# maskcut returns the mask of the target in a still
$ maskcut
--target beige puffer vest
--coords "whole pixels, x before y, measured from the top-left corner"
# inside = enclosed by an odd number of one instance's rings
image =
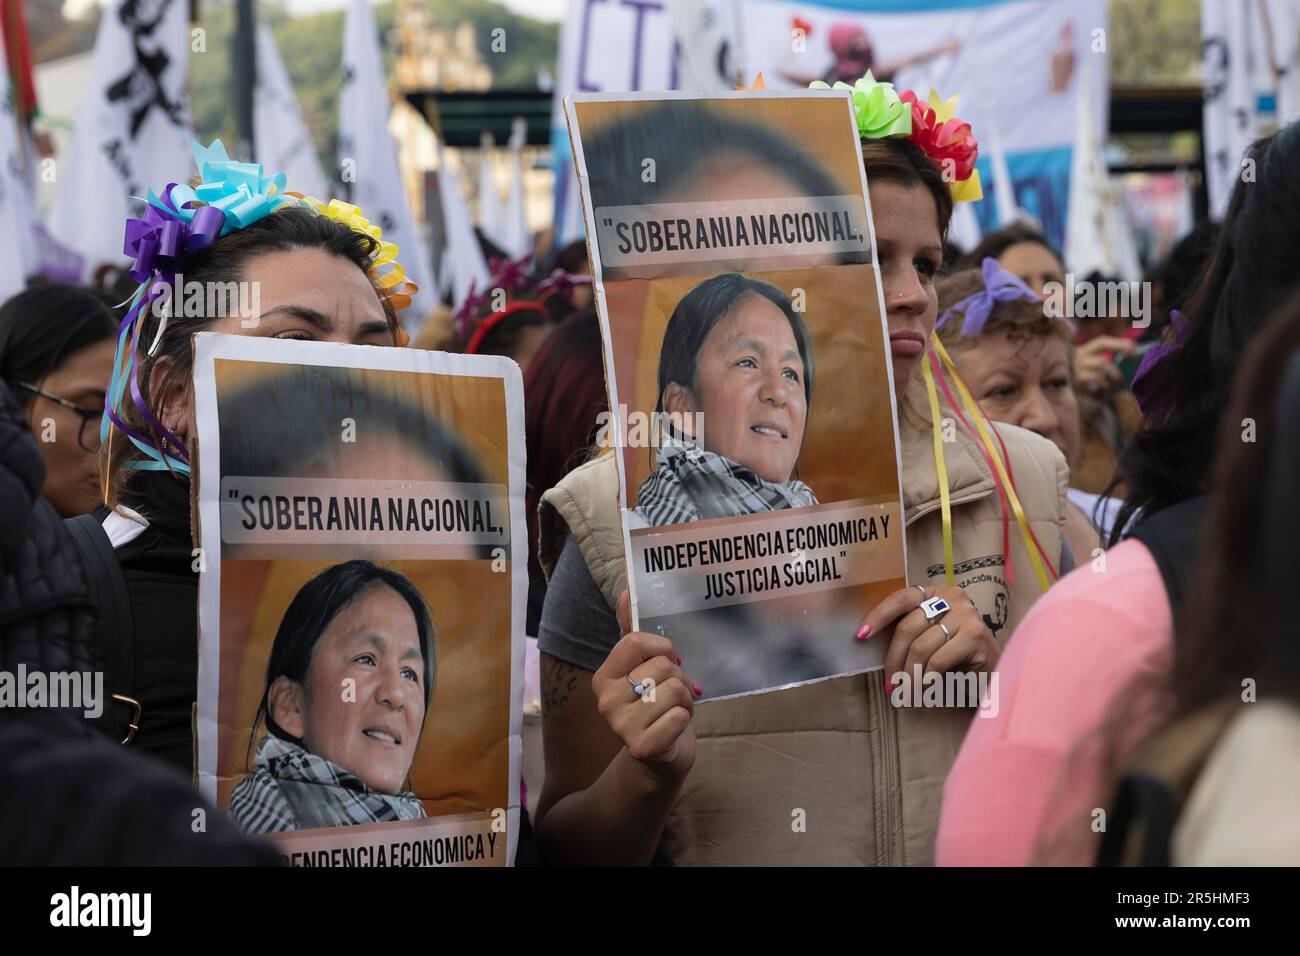
[[[677,865],[931,865],[943,784],[974,711],[894,708],[886,698],[881,670],[776,692],[698,705],[694,718],[699,753],[665,828],[660,855]],[[956,441],[945,446],[952,505],[955,576],[1002,645],[1041,592],[1013,518],[1010,538],[1016,586],[1009,586],[1004,565],[1002,513],[992,474],[975,441],[958,428]],[[567,534],[573,534],[602,593],[614,608],[626,581],[615,460],[608,452],[578,468],[542,497],[539,556],[549,577]],[[930,426],[899,410],[910,583],[942,584],[944,576],[939,491]],[[999,425],[1020,498],[1033,531],[1055,567],[1062,549],[1068,466],[1052,442],[1015,426]]]

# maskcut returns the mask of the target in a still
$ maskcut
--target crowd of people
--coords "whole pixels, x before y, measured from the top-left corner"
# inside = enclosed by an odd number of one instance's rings
[[[607,403],[602,345],[585,242],[534,260],[494,257],[490,285],[426,320],[411,343],[371,266],[373,239],[307,208],[281,208],[186,255],[185,277],[202,283],[258,282],[262,320],[250,328],[232,316],[139,314],[138,399],[122,402],[115,356],[127,314],[119,291],[37,278],[0,308],[0,481],[7,514],[0,540],[0,669],[106,669],[116,695],[96,722],[63,712],[0,712],[0,818],[11,863],[274,863],[277,855],[212,812],[201,836],[192,827],[198,595],[187,448],[195,435],[191,339],[199,331],[510,356],[524,372],[529,578],[527,633],[536,643],[544,757],[518,859],[542,863],[884,865],[1297,863],[1300,820],[1288,806],[1300,720],[1300,662],[1283,598],[1298,519],[1289,491],[1300,451],[1284,425],[1300,406],[1300,299],[1295,296],[1296,125],[1254,144],[1255,179],[1239,182],[1223,223],[1191,232],[1149,278],[1159,291],[1149,327],[1112,313],[1073,319],[1046,306],[1071,266],[1030,224],[1001,228],[964,255],[947,245],[954,196],[941,168],[909,139],[862,138],[897,409],[909,584],[868,610],[855,638],[885,643],[883,670],[697,705],[702,690],[668,637],[630,630],[618,467],[598,438]],[[719,305],[705,282],[679,308],[702,332],[665,345],[658,391],[666,407],[697,380],[712,328],[746,310],[787,330],[808,374],[791,401],[811,401],[812,371],[800,320],[779,289],[741,276],[721,276],[731,293]],[[890,675],[918,666],[928,672],[997,675],[996,712],[897,706]],[[991,422],[1029,533],[1009,536],[986,449],[952,394],[935,397],[927,363],[938,349]],[[993,554],[1023,570],[1000,591],[961,583],[961,567]],[[936,466],[935,411],[962,422]],[[308,680],[314,635],[285,667],[283,680]],[[798,493],[788,460],[759,475]],[[269,677],[262,714],[269,726],[284,719]],[[921,604],[937,597],[950,606],[941,634]],[[1044,592],[1028,569],[1042,561],[1057,580]],[[650,704],[628,687],[649,677],[660,691]],[[106,393],[122,427],[101,429]],[[950,547],[958,581],[936,575]],[[677,506],[658,471],[657,505]],[[277,800],[276,784],[248,778]]]

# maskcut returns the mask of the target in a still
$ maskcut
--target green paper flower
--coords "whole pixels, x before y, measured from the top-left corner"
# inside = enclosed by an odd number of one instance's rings
[[[877,82],[869,71],[852,85],[837,80],[833,87],[821,81],[815,81],[809,85],[813,89],[846,89],[851,91],[856,124],[861,138],[879,138],[902,137],[910,135],[912,127],[912,116],[910,107],[901,101],[892,84]]]

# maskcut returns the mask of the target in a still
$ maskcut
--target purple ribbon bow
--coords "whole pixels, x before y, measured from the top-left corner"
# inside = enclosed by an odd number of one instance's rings
[[[491,274],[490,284],[492,288],[499,288],[510,290],[525,288],[529,285],[529,276],[528,269],[531,263],[532,253],[528,253],[516,260],[505,259],[493,257],[489,262]]]
[[[575,275],[557,267],[552,271],[551,275],[537,285],[535,291],[540,298],[552,293],[557,293],[571,302],[574,289],[580,285],[589,285],[592,281],[591,277],[582,275]]]
[[[1161,421],[1165,412],[1163,397],[1157,394],[1151,374],[1160,363],[1181,348],[1190,330],[1191,323],[1178,309],[1170,309],[1171,326],[1167,339],[1153,346],[1145,353],[1131,382],[1130,388],[1143,414],[1151,421]]]
[[[143,282],[155,276],[172,281],[178,272],[181,257],[211,244],[220,234],[226,218],[223,211],[211,205],[196,209],[190,222],[181,218],[171,195],[176,183],[170,183],[164,191],[160,201],[168,208],[161,209],[151,203],[146,205],[145,218],[127,220],[123,253],[135,259],[129,274],[137,282]]]
[[[999,303],[1017,300],[1039,302],[1041,298],[1018,277],[1002,269],[993,257],[986,257],[982,263],[982,274],[984,289],[960,300],[945,310],[936,323],[935,330],[939,329],[958,314],[965,312],[960,334],[973,339],[980,335],[995,306]]]

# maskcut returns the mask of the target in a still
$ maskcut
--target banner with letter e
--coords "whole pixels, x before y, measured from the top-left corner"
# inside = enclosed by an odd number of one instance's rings
[[[621,491],[633,621],[640,630],[668,635],[708,698],[732,696],[882,667],[883,648],[853,638],[869,608],[906,582],[896,411],[864,175],[848,95],[829,91],[587,95],[565,99],[596,283]]]
[[[509,865],[514,859],[519,825],[526,557],[522,380],[517,365],[502,358],[204,333],[196,335],[194,383],[198,441],[196,568],[200,573],[200,656],[196,743],[200,790],[247,831],[272,839],[290,864],[305,866],[376,866]]]

